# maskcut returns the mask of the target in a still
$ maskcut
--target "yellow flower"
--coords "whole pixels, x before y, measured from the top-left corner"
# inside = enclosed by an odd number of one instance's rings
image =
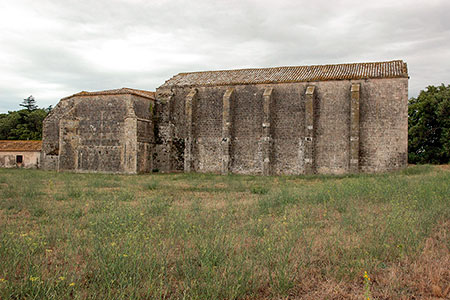
[[[70,287],[75,286],[75,283],[73,282],[72,281],[69,285]]]
[[[38,278],[40,277],[35,277],[31,276],[30,279],[30,281],[34,282],[40,279]]]
[[[53,251],[52,249],[46,249],[46,252],[49,253]]]
[[[60,280],[62,281],[66,279],[65,278],[64,276],[60,276],[59,279]]]
[[[0,282],[5,282],[6,280],[4,278],[0,278]]]
[[[127,254],[123,254],[123,257],[128,257],[128,255]]]

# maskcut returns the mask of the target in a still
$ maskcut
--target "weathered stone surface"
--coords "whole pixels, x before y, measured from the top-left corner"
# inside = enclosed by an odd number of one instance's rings
[[[97,172],[130,173],[149,172],[152,168],[152,159],[154,139],[153,116],[154,99],[131,93],[111,94],[105,92],[101,94],[91,94],[75,95],[69,98],[62,99],[48,117],[44,120],[43,133],[43,150],[41,155],[43,163],[43,168],[48,169]]]
[[[349,165],[349,171],[356,174],[359,170],[359,128],[360,124],[359,113],[360,88],[360,84],[352,84],[351,91],[350,116],[350,139],[349,144],[350,142]]]
[[[91,93],[83,92],[61,100],[44,122],[44,139],[42,155],[42,166],[47,169],[134,173],[156,170],[163,172],[200,172],[254,174],[288,174],[378,172],[388,171],[405,167],[407,163],[407,112],[408,78],[406,64],[400,61],[378,63],[301,67],[291,67],[186,73],[178,74],[157,89],[155,98],[150,92],[127,89]]]
[[[407,166],[407,78],[390,78],[388,79],[344,80],[313,82],[197,87],[195,111],[192,115],[192,153],[190,158],[192,162],[190,171],[203,172],[225,173],[224,162],[229,165],[229,172],[245,174],[294,174],[321,173],[341,174],[352,172],[379,172],[393,170]],[[161,111],[166,111],[170,122],[163,122],[158,126],[165,127],[170,126],[173,140],[186,138],[186,125],[184,116],[185,100],[191,89],[190,87],[173,87],[170,109],[157,98],[157,105]],[[170,161],[166,161],[163,170],[181,170],[175,167],[177,159],[183,160],[181,156],[172,155]],[[231,104],[224,103],[226,92],[233,90]],[[358,106],[355,93],[352,89],[356,84],[360,88]],[[310,96],[307,92],[308,86],[314,91]],[[266,92],[271,89],[270,98]]]

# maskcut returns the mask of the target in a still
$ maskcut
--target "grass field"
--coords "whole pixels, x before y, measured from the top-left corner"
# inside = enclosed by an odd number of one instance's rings
[[[0,299],[368,299],[443,299],[450,296],[450,167],[426,166],[412,166],[397,173],[375,175],[263,177],[251,176],[196,174],[112,175],[59,173],[34,170],[0,169]]]

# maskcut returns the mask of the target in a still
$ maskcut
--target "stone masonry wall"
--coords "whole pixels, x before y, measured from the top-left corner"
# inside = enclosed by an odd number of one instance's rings
[[[131,98],[133,105],[133,111],[136,116],[137,140],[137,173],[146,173],[151,172],[153,168],[152,157],[154,145],[154,120],[153,122],[155,105],[153,101],[132,95]]]
[[[407,99],[408,93],[408,79],[404,78],[400,79],[391,79],[369,80],[361,85],[361,98],[365,100],[360,103],[360,171],[365,172],[375,172],[396,170],[405,167],[407,163],[408,131]]]
[[[48,170],[58,170],[59,146],[60,126],[60,121],[68,111],[72,109],[74,104],[74,99],[64,99],[59,102],[51,111],[44,120],[43,125],[43,138],[41,156],[41,168]]]
[[[163,105],[158,102],[160,119],[158,126],[161,130],[157,133],[172,142],[171,147],[162,142],[166,150],[166,158],[158,161],[159,167],[165,171],[182,170],[187,164],[190,171],[223,173],[224,157],[229,157],[228,171],[233,173],[252,174],[287,174],[324,173],[340,174],[357,171],[368,172],[376,172],[392,170],[406,166],[407,150],[407,77],[394,79],[379,79],[312,82],[205,87],[187,87],[161,88],[156,93],[168,95]],[[184,141],[189,143],[192,151],[188,152],[193,163],[184,164]],[[312,105],[309,112],[306,108],[308,86],[313,87],[311,97]],[[192,116],[188,118],[186,114],[186,103],[190,106]],[[305,167],[311,158],[311,170]],[[311,115],[311,125],[307,125],[306,120]],[[312,135],[308,138],[305,130],[310,130]],[[312,146],[310,151],[306,146],[309,142]],[[351,168],[351,162],[356,166],[356,170]],[[229,111],[229,115],[224,113],[225,108]],[[224,126],[230,126],[230,133]],[[190,127],[191,133],[185,131]],[[192,96],[187,103],[188,95]],[[192,136],[192,141],[186,137]],[[352,105],[358,109],[353,110]]]
[[[131,95],[101,95],[79,96],[61,100],[49,117],[44,120],[43,143],[43,165],[45,169],[68,170],[82,172],[87,171],[92,172],[127,173],[148,172],[152,169],[151,158],[153,151],[153,134],[152,107],[154,103],[149,99]]]
[[[60,139],[59,170],[78,170],[111,172],[123,170],[122,159],[122,146],[124,121],[127,110],[126,103],[121,97],[100,95],[100,96],[80,97],[71,111],[64,118],[60,124],[61,132]]]

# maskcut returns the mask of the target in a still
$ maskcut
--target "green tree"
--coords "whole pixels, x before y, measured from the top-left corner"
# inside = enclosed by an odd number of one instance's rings
[[[51,109],[51,106],[47,108],[43,109],[38,108],[33,97],[29,96],[21,105],[27,108],[16,111],[10,111],[6,114],[0,114],[0,140],[38,140],[42,139],[42,124],[45,117]]]
[[[421,91],[418,97],[410,99],[408,108],[409,142],[408,150],[410,163],[427,163],[442,164],[449,163],[450,157],[450,85],[446,86],[443,83],[440,87],[428,86],[425,91]]]
[[[24,99],[20,106],[24,107],[29,111],[33,111],[37,109],[38,109],[36,102],[33,96],[31,94],[28,98]]]

